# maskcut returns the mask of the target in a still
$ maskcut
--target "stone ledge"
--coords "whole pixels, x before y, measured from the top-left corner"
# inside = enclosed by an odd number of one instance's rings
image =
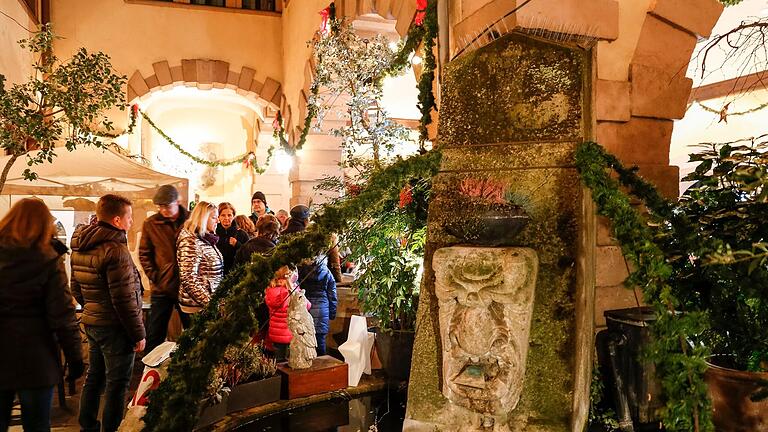
[[[641,64],[630,64],[631,95],[631,114],[637,116],[668,119],[682,119],[685,114],[693,82],[690,78],[685,77],[683,73],[671,71]]]
[[[595,89],[596,93],[595,102],[595,114],[596,120],[619,121],[629,121],[631,117],[631,83],[624,81],[614,81],[598,79],[595,82]]]
[[[716,0],[652,0],[649,5],[648,10],[651,14],[675,24],[686,30],[694,35],[704,37],[709,37],[714,26],[722,13],[724,8],[723,4]]]
[[[598,286],[595,290],[595,323],[596,327],[602,327],[606,326],[606,321],[603,313],[608,310],[627,308],[638,306],[638,300],[642,306],[643,302],[642,292],[637,288],[628,288],[623,285],[616,285],[614,286]]]
[[[698,39],[689,33],[673,26],[653,15],[648,15],[643,24],[631,64],[641,64],[665,70],[672,74],[684,74]]]
[[[669,165],[669,149],[673,125],[673,121],[638,117],[633,117],[627,122],[620,122],[598,121],[596,129],[597,142],[619,158],[625,164]]]
[[[608,286],[621,285],[629,274],[628,268],[620,247],[616,246],[601,246],[596,248],[595,262],[596,286]]]

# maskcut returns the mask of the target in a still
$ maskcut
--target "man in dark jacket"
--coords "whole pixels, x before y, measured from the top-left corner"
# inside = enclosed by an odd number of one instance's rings
[[[132,210],[130,201],[120,196],[110,194],[102,197],[97,205],[98,224],[83,228],[72,239],[72,290],[76,299],[83,307],[82,320],[89,343],[89,367],[81,396],[79,420],[82,431],[116,431],[122,419],[126,394],[130,381],[135,352],[143,352],[145,345],[145,334],[141,312],[141,287],[140,276],[128,250],[126,233],[132,225]],[[101,424],[98,419],[101,393],[105,392]]]
[[[143,225],[139,249],[139,258],[143,269],[151,283],[151,302],[147,330],[147,352],[151,352],[155,347],[164,342],[167,335],[168,324],[174,308],[178,312],[184,327],[189,327],[189,316],[181,311],[178,301],[180,282],[179,270],[176,254],[176,241],[180,230],[188,215],[188,211],[178,203],[179,196],[176,188],[171,185],[160,186],[152,201],[157,207],[158,212],[146,219]]]

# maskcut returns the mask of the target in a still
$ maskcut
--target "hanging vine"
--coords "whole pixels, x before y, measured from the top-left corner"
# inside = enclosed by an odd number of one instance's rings
[[[607,153],[597,143],[587,142],[580,146],[576,154],[576,164],[585,185],[590,188],[599,213],[611,219],[614,234],[620,243],[625,257],[634,264],[635,269],[625,283],[642,288],[645,301],[653,307],[658,318],[652,327],[654,337],[646,353],[655,364],[662,383],[666,402],[662,415],[664,426],[669,432],[713,432],[710,402],[703,376],[709,351],[700,344],[689,344],[707,329],[705,315],[698,311],[686,311],[680,314],[682,304],[670,282],[674,270],[664,253],[654,241],[654,236],[647,223],[631,205],[629,197],[618,189],[620,184],[628,188],[632,194],[641,198],[650,210],[658,215],[670,217],[673,213],[671,204],[660,197],[653,187],[630,169],[625,168],[614,156]],[[619,181],[612,179],[608,172],[609,168],[619,173]]]

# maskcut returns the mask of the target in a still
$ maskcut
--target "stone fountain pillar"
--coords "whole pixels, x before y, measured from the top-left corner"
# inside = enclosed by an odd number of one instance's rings
[[[447,64],[443,72],[438,139],[444,156],[439,174],[434,178],[429,211],[428,235],[405,423],[405,431],[583,431],[586,422],[593,347],[595,219],[591,199],[582,188],[573,160],[576,145],[592,137],[591,104],[591,52],[575,46],[559,44],[512,32],[479,49]],[[462,198],[462,186],[467,180],[503,186],[505,199],[524,210],[530,220],[519,233],[490,248],[461,234],[463,224],[471,232],[477,224],[490,223],[481,204]]]

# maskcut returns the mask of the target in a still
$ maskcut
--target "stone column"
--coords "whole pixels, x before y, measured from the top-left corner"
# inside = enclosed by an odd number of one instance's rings
[[[591,60],[590,51],[512,33],[445,65],[438,136],[443,158],[439,174],[434,179],[429,212],[428,235],[409,390],[405,431],[466,431],[467,421],[478,431],[580,431],[585,427],[593,347],[594,213],[574,165],[574,152],[578,144],[591,136],[590,104]],[[503,184],[508,202],[521,206],[531,219],[509,245],[520,248],[469,248],[445,229],[456,222],[474,224],[481,210],[460,197],[460,186],[466,178]],[[465,275],[461,293],[483,284],[468,264],[446,272],[444,262],[460,261],[481,266],[487,256],[499,263],[493,268],[504,268],[503,280],[535,271],[505,270],[516,261],[509,255],[514,249],[529,262],[538,261],[538,275],[525,283],[502,282],[490,291],[506,292],[508,286],[523,287],[514,292],[532,294],[529,331],[522,299],[500,304],[490,313],[480,308],[466,310],[459,295],[448,294],[445,288],[458,272]],[[502,382],[475,375],[494,370],[492,357],[517,364],[505,368],[512,374]],[[490,341],[486,332],[500,331],[503,325],[516,329],[506,341]],[[500,385],[473,400],[466,387],[487,385],[490,381]],[[497,319],[507,316],[505,307],[522,309],[515,324]],[[456,358],[455,346],[474,354]],[[519,374],[514,386],[510,381],[513,374]],[[460,310],[459,319],[451,318]]]

